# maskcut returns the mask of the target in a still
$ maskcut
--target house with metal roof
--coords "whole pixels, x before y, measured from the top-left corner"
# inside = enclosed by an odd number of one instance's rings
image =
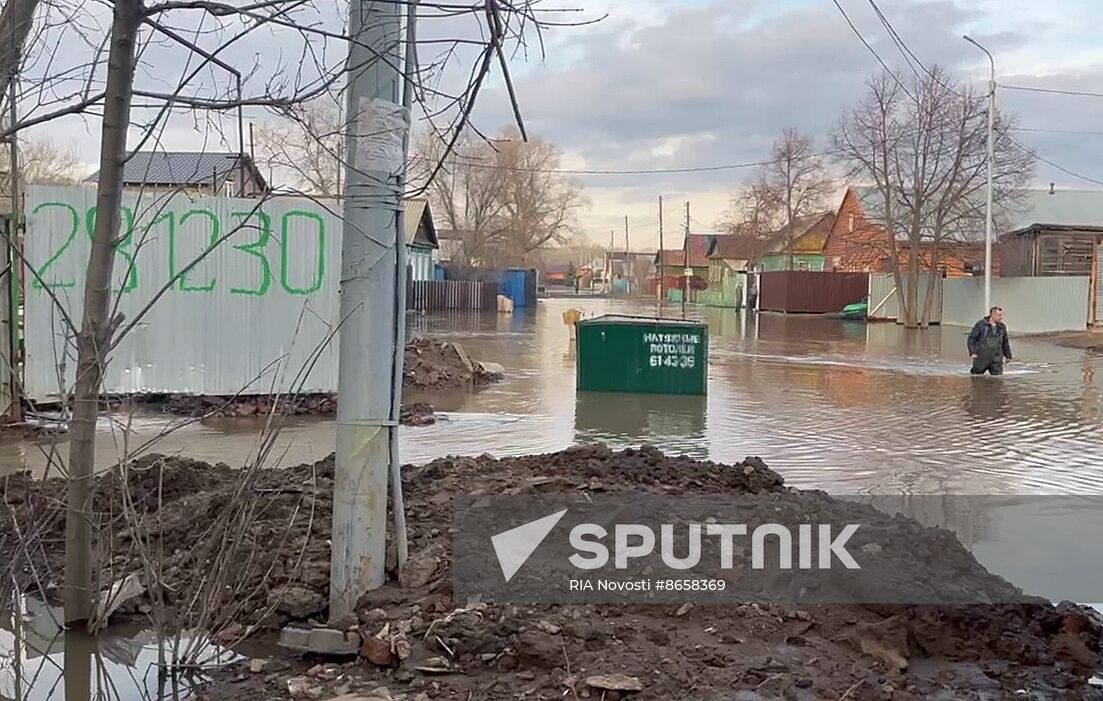
[[[404,202],[405,214],[404,223],[409,279],[413,281],[423,281],[432,280],[434,276],[435,260],[439,245],[438,237],[428,201],[424,199],[409,199]]]
[[[206,152],[156,152],[138,152],[132,155],[124,167],[123,184],[126,189],[141,189],[152,192],[186,192],[196,196],[216,196],[253,197],[266,193],[270,188],[249,154]],[[98,182],[99,171],[87,178],[85,182]]]
[[[1103,216],[1103,190],[1056,189],[1052,187],[1028,191],[1021,204],[1012,214],[1009,230],[1000,236],[995,252],[1005,276],[1060,277],[1089,277],[1088,322],[1096,324],[1103,323]]]
[[[836,213],[829,211],[811,214],[795,218],[791,236],[785,227],[776,233],[768,242],[764,251],[755,262],[755,270],[762,271],[787,270],[824,271],[824,248],[834,223]]]
[[[878,212],[883,209],[879,195],[873,187],[848,185],[823,244],[824,270],[847,272],[891,272],[895,266],[903,270],[909,257],[910,246],[906,238],[898,235],[896,243],[896,260],[894,264],[889,239]],[[942,240],[937,245],[927,240],[921,241],[918,247],[918,259],[920,271],[928,272],[934,258],[943,277],[962,277],[980,274],[983,270],[984,254],[983,230],[979,238],[975,235],[961,240]],[[998,260],[993,262],[993,274],[999,274]],[[1005,213],[998,212],[1002,219]]]

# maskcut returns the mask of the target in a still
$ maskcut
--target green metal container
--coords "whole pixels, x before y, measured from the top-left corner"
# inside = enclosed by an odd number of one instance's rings
[[[613,315],[608,315],[582,321],[577,324],[577,390],[592,391],[702,395],[707,394],[708,348],[707,326],[699,322]]]

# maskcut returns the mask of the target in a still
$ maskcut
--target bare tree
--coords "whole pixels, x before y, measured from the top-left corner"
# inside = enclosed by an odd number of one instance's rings
[[[579,184],[559,173],[560,156],[557,147],[538,138],[522,141],[517,130],[505,130],[499,139],[489,141],[469,133],[455,145],[453,152],[427,187],[435,210],[449,228],[460,233],[467,263],[493,265],[520,265],[534,262],[533,253],[543,247],[567,242],[574,233],[574,216],[586,203]],[[431,135],[421,141],[417,161],[423,164],[435,164],[439,159],[445,143]]]
[[[281,119],[263,123],[256,129],[257,162],[267,169],[273,181],[279,175],[287,177],[299,191],[322,197],[336,198],[341,196],[341,178],[345,166],[344,159],[346,124],[340,104],[329,95],[324,95],[300,106],[293,106]]]
[[[68,626],[91,620],[95,593],[92,569],[93,480],[96,424],[106,355],[117,322],[110,318],[111,286],[121,213],[123,170],[125,164],[138,35],[143,16],[142,0],[118,0],[114,5],[102,132],[100,174],[97,201],[97,212],[85,285],[82,323],[77,339],[78,354],[71,426],[69,461],[70,478],[66,527],[65,618]]]
[[[915,77],[907,86],[890,74],[882,74],[870,80],[864,101],[842,118],[833,135],[835,147],[852,176],[874,183],[875,201],[862,203],[868,217],[885,232],[885,245],[900,299],[905,325],[912,327],[929,324],[935,278],[939,275],[940,257],[955,242],[976,241],[983,225],[986,172],[986,108],[984,99],[951,79],[943,69],[936,67]],[[1018,147],[1011,139],[1012,120],[996,116],[995,206],[1007,209],[1020,197],[1034,167],[1034,155]],[[928,271],[927,293],[921,303],[919,296],[920,269],[926,264]]]
[[[798,220],[821,209],[832,188],[832,184],[822,159],[815,151],[814,140],[792,128],[786,128],[779,139],[773,143],[770,162],[762,167],[758,175],[758,187],[773,200],[781,216],[782,234],[788,256],[788,270],[794,267],[793,243],[798,236],[795,225]]]
[[[523,142],[514,130],[506,130],[501,141],[496,143],[495,176],[501,183],[500,193],[501,214],[504,224],[502,258],[505,263],[526,264],[533,252],[549,244],[558,244],[567,241],[574,231],[574,215],[586,202],[578,183],[556,172],[560,164],[560,155],[557,147],[538,138]]]
[[[744,185],[742,192],[732,197],[729,207],[717,224],[717,228],[724,233],[741,238],[749,256],[749,264],[753,265],[768,249],[776,235],[779,216],[779,200],[760,177],[753,176]]]
[[[459,262],[469,265],[486,262],[504,236],[503,197],[503,184],[494,166],[496,153],[485,141],[468,131],[455,145],[451,156],[446,159],[443,167],[428,184],[428,195],[438,217],[443,219],[443,227],[455,231],[462,242]],[[426,134],[418,145],[415,160],[419,176],[426,178],[437,163],[445,159],[446,142],[434,134]]]
[[[81,162],[75,150],[71,148],[60,146],[45,137],[30,137],[19,142],[19,164],[17,172],[23,185],[41,184],[56,185],[72,184],[80,181],[84,174]],[[5,170],[9,169],[10,154],[6,151],[0,154],[0,169]]]

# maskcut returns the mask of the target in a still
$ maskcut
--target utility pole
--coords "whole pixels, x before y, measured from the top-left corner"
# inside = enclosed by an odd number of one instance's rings
[[[396,329],[406,316],[399,299],[397,266],[400,237],[397,226],[409,115],[400,103],[402,76],[396,61],[384,58],[401,56],[401,5],[380,0],[353,0],[350,7],[348,71],[346,196],[344,202],[340,296],[341,326],[339,344],[338,406],[330,587],[330,617],[336,617],[353,610],[361,595],[384,584],[387,492],[392,451],[398,439],[396,418],[392,408],[392,381],[394,376]]]
[[[625,244],[625,271],[629,286],[629,293],[631,294],[633,286],[633,279],[635,271],[631,260],[629,240],[629,217],[625,214],[624,222]]]
[[[683,259],[684,267],[682,273],[682,277],[683,281],[681,306],[682,320],[686,318],[686,307],[690,281],[689,266],[690,228],[690,204],[687,200],[685,208],[685,235],[683,247]]]
[[[984,304],[984,312],[986,316],[992,305],[991,298],[992,241],[993,235],[993,178],[994,156],[994,121],[996,102],[996,87],[994,58],[988,50],[966,34],[963,38],[986,54],[990,63],[990,74],[988,104],[987,137],[987,155],[986,214]]]
[[[663,199],[661,195],[659,197],[659,252],[657,258],[658,262],[657,267],[658,313],[658,317],[662,318],[662,312],[664,292],[663,269],[663,253],[664,249],[663,240]]]
[[[613,287],[614,263],[615,230],[611,230],[608,256],[607,258],[608,262],[607,279],[606,281],[610,297],[612,297],[614,291]]]

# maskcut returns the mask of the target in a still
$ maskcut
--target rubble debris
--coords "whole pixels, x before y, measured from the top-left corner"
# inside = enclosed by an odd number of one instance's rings
[[[374,651],[390,650],[387,665],[361,658],[339,667],[342,679],[328,682],[306,674],[319,659],[290,652],[278,657],[288,670],[221,677],[203,693],[210,699],[332,696],[388,686],[396,699],[477,697],[486,701],[562,697],[565,686],[593,699],[635,694],[640,698],[819,698],[878,699],[890,684],[892,698],[1005,698],[1024,688],[1042,698],[1103,698],[1103,691],[1089,686],[1100,651],[1101,622],[1085,608],[1041,602],[970,606],[746,605],[522,605],[452,601],[450,497],[469,492],[535,494],[584,490],[596,479],[608,493],[749,494],[820,500],[829,496],[792,490],[760,460],[725,465],[668,455],[649,447],[615,452],[603,446],[581,446],[550,454],[499,459],[488,456],[447,458],[403,469],[412,558],[426,557],[422,587],[402,587],[393,568],[385,585],[364,595],[357,608],[358,631],[379,640]],[[305,636],[290,648],[310,651],[314,626],[292,618],[328,600],[329,541],[332,516],[333,459],[253,475],[256,521],[242,537],[258,544],[256,560],[234,570],[240,596],[233,603],[242,632],[256,627],[272,638],[289,620],[298,624],[281,635]],[[97,477],[94,507],[98,515],[112,514],[124,488],[165,557],[163,585],[171,600],[185,601],[204,570],[197,558],[197,535],[211,528],[241,490],[240,474],[228,466],[151,456],[136,462],[124,482],[117,472]],[[37,513],[63,507],[64,482],[34,482],[29,475],[11,475],[0,482],[0,558],[15,553],[12,525]],[[36,559],[37,572],[62,571],[63,519],[46,520]],[[116,531],[108,550],[118,554],[116,577],[140,571],[139,561],[127,562],[133,535]],[[976,588],[1009,586],[973,562],[954,581]],[[614,673],[638,680],[643,691],[593,688],[583,680]],[[920,530],[906,540],[911,547],[945,550],[945,536]],[[365,653],[359,632],[332,630],[353,656]],[[939,567],[938,558],[916,558],[916,567]],[[30,586],[31,568],[16,573]],[[325,621],[324,610],[305,615]]]
[[[611,691],[621,691],[638,692],[643,690],[643,685],[639,679],[622,673],[615,673],[613,674],[605,674],[586,677],[584,681],[587,686],[595,689]]]
[[[287,627],[280,631],[279,643],[282,647],[300,652],[306,652],[319,655],[336,656],[356,656],[360,650],[362,642],[358,633],[321,627],[309,628]]]

